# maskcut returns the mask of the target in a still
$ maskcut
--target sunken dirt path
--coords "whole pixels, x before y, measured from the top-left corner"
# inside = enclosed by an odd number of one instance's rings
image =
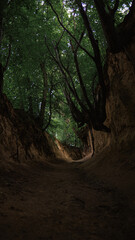
[[[51,168],[47,168],[40,164],[36,164],[30,167],[25,166],[21,167],[17,166],[7,174],[1,171],[0,190],[0,240],[118,240],[130,240],[135,239],[134,234],[135,228],[135,220],[134,213],[130,208],[129,204],[125,196],[124,196],[114,188],[112,188],[97,179],[86,180],[84,175],[81,174],[76,164],[59,163]]]

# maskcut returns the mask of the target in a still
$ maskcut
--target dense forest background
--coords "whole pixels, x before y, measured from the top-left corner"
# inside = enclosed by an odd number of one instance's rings
[[[130,37],[127,30],[127,36],[123,35],[123,31],[124,25],[121,24],[128,13],[133,1],[118,0],[93,1],[89,0],[79,1],[72,0],[66,1],[59,0],[55,1],[27,0],[22,1],[12,0],[7,1],[1,1],[0,6],[0,94],[5,93],[10,100],[16,110],[20,115],[33,118],[41,128],[64,143],[79,146],[80,142],[77,136],[78,129],[79,129],[87,124],[90,129],[105,131],[111,131],[103,124],[106,117],[105,107],[108,83],[105,75],[106,57],[106,49],[115,54],[125,48],[126,42]],[[129,25],[130,34],[132,29]]]

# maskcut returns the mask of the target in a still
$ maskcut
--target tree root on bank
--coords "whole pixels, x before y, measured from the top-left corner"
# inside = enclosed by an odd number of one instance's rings
[[[87,161],[93,156],[93,153],[91,153],[86,156],[78,160],[72,160],[71,163],[79,163]]]

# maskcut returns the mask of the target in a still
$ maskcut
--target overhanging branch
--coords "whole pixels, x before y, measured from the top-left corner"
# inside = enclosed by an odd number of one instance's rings
[[[86,54],[95,62],[95,58],[83,47],[80,45],[78,41],[72,33],[64,26],[59,17],[57,13],[53,7],[53,6],[48,0],[48,3],[50,6],[52,10],[55,14],[59,23],[62,27],[70,36],[71,38],[72,36],[72,38]]]

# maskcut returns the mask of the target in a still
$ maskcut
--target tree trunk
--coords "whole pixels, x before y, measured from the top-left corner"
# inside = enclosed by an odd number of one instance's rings
[[[29,112],[32,117],[33,115],[33,105],[31,93],[30,92],[28,96],[29,108]],[[27,77],[28,87],[28,92],[31,88],[31,86],[30,79],[31,78]]]
[[[0,48],[1,46],[3,34],[2,23],[3,25],[3,19],[0,15]]]
[[[47,94],[48,81],[47,74],[45,67],[45,63],[40,63],[40,65],[43,77],[43,92],[42,97],[41,108],[39,116],[39,123],[41,127],[43,127],[44,121],[45,110],[46,106]]]
[[[3,84],[4,70],[2,64],[0,62],[0,94],[4,93],[3,92]]]
[[[119,34],[119,39],[120,37],[121,44],[123,48],[121,50],[125,49],[125,48],[132,38],[133,37],[135,36],[135,0],[133,0],[132,5],[130,9],[129,14],[125,16],[124,21],[120,24],[118,25],[117,30]]]
[[[105,9],[105,5],[103,0],[94,0],[95,4],[102,26],[103,32],[104,30],[104,35],[106,39],[108,45],[109,51],[115,53],[119,52],[124,49],[124,48],[131,39],[131,38],[134,34],[135,30],[135,0],[133,0],[132,5],[130,9],[129,13],[125,18],[123,22],[117,27],[115,27],[115,21],[114,16],[119,4],[119,1],[117,0],[113,9],[109,8],[108,9],[109,12],[108,13]]]
[[[120,50],[121,43],[118,38],[118,33],[117,35],[116,29],[114,25],[114,15],[115,11],[112,15],[110,11],[109,14],[105,9],[105,5],[103,1],[104,0],[94,0],[97,11],[101,22],[102,27],[104,34],[105,37],[109,48],[112,52],[116,52]]]
[[[52,116],[52,95],[53,85],[51,80],[50,94],[49,99],[49,105],[50,103],[49,109],[49,113],[50,111],[49,116],[48,123],[46,125],[43,130],[46,130],[49,126],[51,122]]]
[[[0,51],[1,49],[2,40],[3,32],[2,26],[3,22],[3,17],[2,16],[3,12],[2,9],[3,11],[2,6],[3,6],[1,2],[0,9],[1,7],[0,12]],[[0,63],[0,94],[2,94],[3,90],[3,79],[4,71],[2,63]]]
[[[0,63],[0,94],[4,93],[3,92],[4,78],[4,73],[7,69],[8,66],[11,53],[11,44],[9,44],[9,51],[6,62],[5,66],[2,65],[2,63]]]

